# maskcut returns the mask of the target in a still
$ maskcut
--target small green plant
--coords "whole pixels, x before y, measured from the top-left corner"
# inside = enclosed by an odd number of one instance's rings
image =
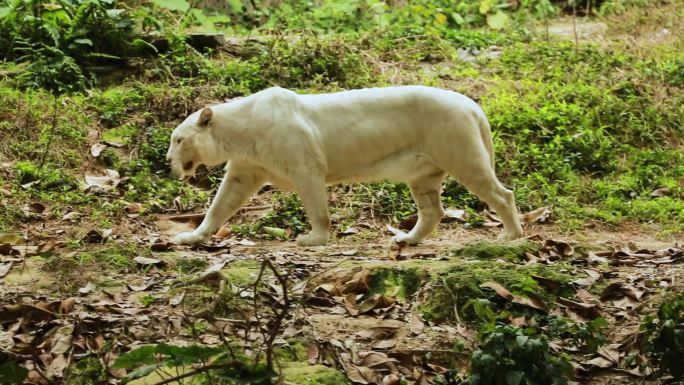
[[[280,229],[287,229],[291,230],[293,236],[304,232],[308,229],[307,218],[303,206],[299,198],[296,194],[288,192],[277,191],[272,196],[273,211],[269,212],[266,216],[253,223],[233,226],[233,231],[240,234],[254,236],[261,235],[263,227],[268,227]]]
[[[571,339],[573,345],[578,348],[591,353],[595,353],[605,342],[606,338],[604,334],[604,330],[608,324],[606,320],[600,317],[585,323],[577,323],[562,317],[554,317],[549,321],[548,328],[549,335],[561,338],[567,338]]]
[[[14,170],[17,175],[20,184],[27,184],[35,181],[43,191],[49,190],[62,191],[70,190],[78,187],[78,183],[69,175],[57,168],[46,167],[42,167],[30,161],[19,161],[14,165]]]
[[[141,10],[141,14],[135,14],[116,0],[91,0],[61,1],[54,3],[43,0],[10,0],[0,4],[0,12],[4,15],[0,20],[0,52],[7,58],[30,63],[26,70],[18,78],[19,84],[26,88],[45,87],[57,93],[79,91],[93,84],[93,78],[88,73],[87,66],[121,61],[135,51],[148,49],[152,47],[143,41],[135,29],[138,19],[149,18],[149,14]]]
[[[76,385],[93,385],[106,380],[108,376],[107,368],[105,368],[97,357],[87,357],[87,358],[77,361],[69,367],[65,379],[66,383]]]
[[[485,385],[562,385],[567,384],[567,377],[572,371],[571,365],[564,356],[550,353],[548,342],[545,336],[540,334],[533,328],[522,329],[511,325],[497,325],[489,324],[479,333],[479,348],[472,354],[468,376],[464,379],[456,379],[452,377],[451,384]]]
[[[14,362],[9,361],[4,363],[0,364],[0,384],[5,385],[10,385],[23,383],[26,378],[28,374],[28,370],[20,366]]]
[[[654,364],[658,367],[660,372],[669,374],[677,380],[684,379],[684,368],[681,363],[684,362],[684,295],[680,294],[679,296],[663,303],[658,310],[657,317],[649,316],[643,321],[642,328],[646,334],[647,342],[645,348],[646,354]]]
[[[201,370],[196,370],[195,380],[199,383],[228,384],[226,385],[246,383],[257,385],[272,385],[271,377],[273,373],[262,363],[251,364],[247,358],[235,354],[237,347],[226,349],[222,347],[212,347],[197,345],[193,345],[182,347],[163,344],[156,345],[144,346],[124,354],[117,359],[113,366],[117,368],[134,369],[128,374],[129,379],[142,377],[158,369],[165,368],[176,368],[194,365],[203,365]]]

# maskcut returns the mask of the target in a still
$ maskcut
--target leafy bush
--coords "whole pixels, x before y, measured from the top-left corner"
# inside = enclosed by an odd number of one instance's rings
[[[494,325],[490,324],[483,329],[479,335],[478,349],[472,353],[468,375],[463,379],[450,372],[441,382],[447,385],[562,385],[567,384],[567,377],[572,371],[572,367],[565,356],[552,354],[546,337],[540,334],[533,328],[522,329],[511,325]]]
[[[139,17],[117,0],[62,0],[55,2],[44,0],[5,0],[0,3],[0,50],[7,58],[30,63],[24,74],[19,77],[19,83],[24,87],[44,87],[55,92],[68,92],[80,90],[93,84],[93,78],[87,74],[85,67],[124,59],[133,52],[148,49],[152,47],[141,39],[135,29]]]
[[[468,384],[473,385],[534,385],[563,385],[567,383],[566,376],[572,372],[572,367],[564,356],[552,356],[547,340],[543,335],[535,336],[524,330],[510,325],[498,325],[493,328],[482,333],[480,338],[482,342],[481,347],[472,354]]]
[[[684,379],[684,368],[681,363],[684,362],[684,295],[680,294],[677,298],[663,302],[658,311],[657,317],[648,316],[641,327],[646,331],[647,343],[645,349],[648,356],[659,368],[662,373],[668,373],[677,380]]]

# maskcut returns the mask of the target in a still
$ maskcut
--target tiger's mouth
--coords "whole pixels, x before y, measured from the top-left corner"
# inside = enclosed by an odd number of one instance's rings
[[[195,162],[191,160],[183,164],[183,170],[187,172],[188,171],[192,171],[193,169],[194,163]]]
[[[194,160],[189,160],[184,162],[181,161],[172,163],[176,167],[172,167],[172,172],[180,181],[187,182],[191,181],[196,175],[197,169],[204,164],[198,162]]]

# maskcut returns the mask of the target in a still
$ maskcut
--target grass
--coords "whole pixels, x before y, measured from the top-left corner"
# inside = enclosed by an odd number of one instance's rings
[[[144,250],[133,245],[120,244],[116,245],[91,246],[84,250],[68,254],[56,254],[45,257],[44,263],[41,267],[42,271],[49,272],[54,282],[46,283],[63,295],[74,295],[89,282],[102,286],[111,286],[120,287],[121,283],[119,279],[111,280],[111,274],[126,273],[135,267],[134,257],[146,254]]]

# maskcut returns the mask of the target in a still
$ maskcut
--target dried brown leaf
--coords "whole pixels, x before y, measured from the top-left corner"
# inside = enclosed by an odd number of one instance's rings
[[[653,197],[662,197],[669,196],[673,193],[672,192],[670,188],[660,188],[651,192],[650,196]]]
[[[52,348],[49,353],[56,354],[62,354],[66,353],[70,350],[72,345],[73,337],[74,325],[65,325],[67,326],[60,327],[52,338]]]
[[[560,288],[562,284],[559,281],[544,277],[534,275],[530,276],[536,281],[540,283],[546,287],[548,289],[552,290],[556,290]]]
[[[71,313],[75,306],[76,302],[76,298],[72,297],[62,300],[59,306],[59,313],[62,314],[67,314]]]
[[[118,171],[109,169],[103,170],[103,175],[85,174],[84,179],[85,183],[83,187],[87,191],[102,191],[106,192],[114,190],[121,182],[122,180]]]
[[[401,377],[399,374],[395,373],[391,373],[383,377],[381,385],[399,385],[401,382]]]
[[[317,345],[316,344],[312,344],[308,346],[307,355],[307,360],[310,365],[315,365],[318,360],[319,354],[319,350]]]
[[[623,296],[627,296],[636,301],[640,301],[644,294],[644,291],[637,289],[631,285],[620,282],[613,282],[607,286],[602,290],[600,298],[604,301],[619,298]]]
[[[90,149],[90,153],[94,158],[98,158],[104,149],[108,148],[106,144],[98,143],[96,143],[91,145]]]
[[[506,300],[538,310],[545,312],[547,312],[547,308],[543,301],[539,298],[531,296],[528,297],[516,295],[513,294],[500,284],[496,282],[492,281],[481,283],[480,287],[487,287],[492,289],[500,296]]]
[[[539,222],[546,222],[551,214],[551,211],[549,207],[540,207],[530,212],[520,215],[521,222],[528,225]]]
[[[489,281],[481,284],[480,287],[493,289],[498,295],[505,299],[509,301],[511,301],[514,299],[514,295],[499,283],[493,281]]]
[[[85,286],[78,289],[78,292],[83,295],[84,295],[88,294],[94,290],[95,290],[96,286],[95,284],[89,281]]]
[[[387,339],[389,340],[381,340],[375,343],[373,343],[371,347],[374,349],[384,350],[393,348],[396,344],[396,340],[392,339]]]
[[[568,308],[571,312],[580,317],[581,318],[576,319],[582,322],[600,317],[601,315],[598,309],[596,304],[585,303],[576,301],[561,297],[558,297],[557,300],[558,303]]]
[[[518,296],[516,295],[512,302],[520,304],[543,312],[547,312],[548,310],[546,305],[541,298],[532,295],[526,296],[528,297],[522,296]]]
[[[467,217],[467,215],[466,211],[462,209],[457,209],[449,208],[445,210],[445,217],[455,219],[459,221],[465,221]]]
[[[419,314],[418,314],[414,312],[411,316],[409,323],[409,327],[410,331],[413,335],[419,335],[423,332],[425,325]]]
[[[391,338],[396,335],[400,327],[390,326],[378,326],[376,327],[372,327],[361,331],[354,334],[363,339],[372,340],[378,340]]]
[[[180,305],[183,301],[185,297],[186,292],[184,291],[172,297],[169,301],[169,305],[173,307]]]
[[[8,263],[0,263],[0,278],[1,278],[7,275],[12,267],[13,266],[13,262],[11,261]]]
[[[376,309],[383,309],[388,308],[394,305],[395,301],[393,298],[382,295],[374,295],[374,296],[364,301],[360,304],[358,308],[359,314],[364,314]]]
[[[598,356],[594,358],[593,359],[582,362],[582,365],[590,367],[590,371],[592,367],[596,367],[604,369],[609,368],[615,365],[615,363],[611,361],[600,356]]]
[[[55,250],[56,248],[60,243],[60,242],[55,239],[51,239],[46,241],[39,244],[35,254],[37,254],[41,255],[49,253]]]
[[[342,282],[336,282],[336,286],[340,294],[345,295],[350,293],[361,294],[366,293],[369,288],[368,284],[369,274],[368,270],[363,269],[353,274],[349,280]]]
[[[395,364],[399,362],[397,359],[389,357],[388,355],[382,352],[376,352],[372,351],[364,354],[360,365],[376,369],[384,369],[394,371],[396,368]]]
[[[399,229],[404,230],[410,231],[416,224],[418,219],[418,215],[411,215],[401,220],[398,226]]]
[[[153,258],[139,256],[132,259],[140,265],[146,266],[162,264],[163,262],[160,260]]]
[[[348,293],[344,298],[344,304],[345,308],[347,311],[351,316],[355,316],[359,314],[359,308],[357,304],[356,297],[357,295],[353,293]]]

